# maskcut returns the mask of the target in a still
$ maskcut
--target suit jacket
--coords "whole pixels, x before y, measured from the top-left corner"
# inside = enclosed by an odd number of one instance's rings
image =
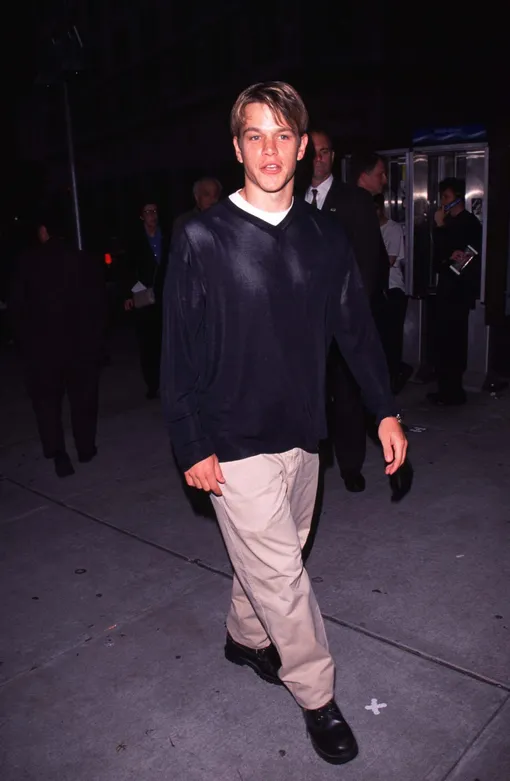
[[[126,262],[125,284],[126,288],[125,295],[129,298],[133,286],[139,281],[147,287],[154,287],[157,303],[161,303],[169,251],[169,240],[162,228],[161,259],[159,265],[155,258],[144,227],[141,223],[138,229],[127,243],[125,264]]]
[[[53,359],[72,358],[79,360],[96,360],[100,358],[105,334],[106,316],[106,286],[103,268],[99,258],[77,250],[60,238],[51,238],[46,243],[33,247],[21,256],[13,281],[9,303],[16,340],[28,361],[49,362]]]
[[[341,222],[353,249],[362,278],[372,306],[376,306],[388,287],[389,279],[389,259],[384,245],[374,203],[373,198],[365,189],[344,183],[334,177],[332,185],[326,197],[321,211],[330,214]]]
[[[202,212],[196,207],[186,212],[181,214],[175,218],[172,228],[172,240],[175,238],[186,222],[197,216]]]

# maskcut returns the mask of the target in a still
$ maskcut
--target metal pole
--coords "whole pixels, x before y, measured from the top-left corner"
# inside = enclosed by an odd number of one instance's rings
[[[69,104],[68,87],[65,77],[63,82],[64,94],[64,98],[66,121],[66,128],[71,179],[74,212],[77,244],[79,250],[82,250],[82,240],[80,220],[78,196],[74,154],[74,149],[72,131],[71,113]]]

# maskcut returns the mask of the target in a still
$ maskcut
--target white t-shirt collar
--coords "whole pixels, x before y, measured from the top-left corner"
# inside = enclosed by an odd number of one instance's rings
[[[230,195],[229,198],[235,205],[247,212],[273,225],[278,225],[285,217],[289,212],[292,207],[294,200],[293,198],[289,208],[283,211],[275,212],[269,212],[255,207],[243,198],[238,190]]]

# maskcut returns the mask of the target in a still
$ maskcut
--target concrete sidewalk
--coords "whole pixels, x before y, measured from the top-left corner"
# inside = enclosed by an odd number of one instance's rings
[[[403,397],[416,476],[412,493],[400,504],[392,504],[377,450],[369,445],[366,493],[347,495],[335,469],[327,471],[321,521],[308,567],[325,617],[337,668],[337,698],[360,742],[360,757],[339,769],[320,762],[310,746],[299,711],[286,691],[265,684],[244,668],[234,668],[223,659],[224,617],[228,605],[230,568],[215,522],[193,510],[174,467],[157,403],[145,401],[134,357],[128,348],[104,374],[98,459],[60,481],[40,453],[31,411],[23,393],[15,359],[2,357],[0,432],[5,445],[0,451],[0,585],[3,601],[0,635],[0,778],[4,781],[203,781],[305,781],[337,777],[362,781],[507,781],[510,777],[510,488],[510,397],[473,396],[463,410],[430,410],[420,402],[426,389],[413,385]]]

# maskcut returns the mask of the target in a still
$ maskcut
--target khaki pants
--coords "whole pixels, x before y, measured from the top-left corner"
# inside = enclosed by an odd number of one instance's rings
[[[272,641],[278,649],[282,662],[280,678],[303,708],[312,709],[321,707],[334,697],[334,663],[329,651],[323,620],[306,571],[303,565],[301,551],[309,533],[317,490],[318,472],[318,456],[297,449],[280,454],[256,456],[236,461],[220,463],[226,481],[222,488],[223,496],[212,499],[222,533],[235,573],[227,629],[236,642],[257,649],[265,647]]]

